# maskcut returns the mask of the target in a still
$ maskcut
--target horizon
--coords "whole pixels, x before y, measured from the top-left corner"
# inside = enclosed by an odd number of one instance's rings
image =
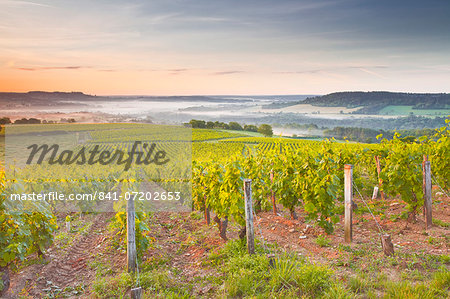
[[[13,91],[0,91],[0,93],[17,93],[21,94],[34,93],[80,93],[88,96],[109,97],[196,97],[194,96],[203,97],[227,97],[231,96],[244,97],[260,97],[283,96],[313,96],[313,97],[339,93],[370,93],[374,92],[385,93],[393,93],[416,94],[450,94],[450,92],[415,92],[399,91],[377,90],[369,90],[365,91],[361,90],[350,90],[336,91],[324,94],[296,93],[298,94],[230,94],[169,94],[165,95],[157,94],[103,94],[93,94],[82,91],[64,91],[56,90],[52,91],[40,90],[30,90],[28,91],[19,92]]]
[[[159,0],[149,2],[120,0],[112,2],[84,1],[79,2],[46,0],[26,1],[0,0],[0,91],[25,92],[29,90],[82,90],[87,93],[101,95],[139,95],[158,96],[181,95],[285,95],[308,94],[320,95],[349,90],[394,90],[412,93],[449,93],[450,76],[450,41],[447,36],[450,29],[450,2],[431,0],[426,2],[415,0],[392,3],[386,0],[274,1],[261,1],[247,0],[234,3],[220,1],[170,2]]]

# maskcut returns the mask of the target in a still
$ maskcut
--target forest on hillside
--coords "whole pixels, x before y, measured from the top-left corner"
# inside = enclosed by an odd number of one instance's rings
[[[302,103],[318,106],[337,107],[346,107],[348,108],[363,107],[357,111],[352,112],[358,114],[375,114],[385,107],[391,105],[400,105],[411,106],[415,109],[445,109],[450,106],[450,94],[444,93],[430,94],[432,93],[404,93],[377,91],[371,92],[338,92],[325,95],[307,98]]]

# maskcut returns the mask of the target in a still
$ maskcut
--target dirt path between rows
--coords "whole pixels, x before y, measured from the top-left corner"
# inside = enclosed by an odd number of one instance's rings
[[[393,199],[383,204],[387,207],[382,214],[379,210],[375,215],[383,230],[391,234],[396,254],[395,265],[387,263],[382,252],[377,225],[369,213],[355,214],[353,220],[354,230],[353,243],[347,245],[343,240],[343,218],[336,224],[334,233],[327,236],[321,228],[307,221],[305,211],[299,207],[296,212],[300,219],[294,220],[290,219],[289,212],[280,208],[278,216],[270,212],[261,212],[255,218],[255,236],[262,245],[277,244],[276,249],[266,249],[267,253],[280,252],[284,250],[302,255],[312,262],[327,265],[334,269],[339,277],[353,276],[358,271],[386,272],[392,280],[401,280],[406,269],[422,271],[430,262],[450,252],[449,232],[450,228],[436,225],[426,231],[423,218],[419,214],[416,224],[410,224],[400,216],[406,208],[406,204],[398,199]],[[97,275],[108,278],[126,269],[126,255],[123,250],[113,246],[114,234],[107,229],[108,220],[115,214],[102,213],[95,215],[84,215],[80,223],[91,224],[84,230],[80,229],[78,233],[68,233],[69,237],[74,239],[64,248],[58,239],[46,253],[46,263],[37,263],[30,265],[29,261],[25,262],[23,268],[11,276],[11,286],[6,298],[17,298],[22,291],[22,298],[40,298],[57,294],[63,290],[66,297],[74,298],[94,296],[90,292]],[[153,269],[162,264],[161,269],[168,269],[170,278],[178,283],[192,286],[193,295],[199,297],[217,294],[219,286],[209,282],[208,277],[217,277],[224,274],[210,264],[209,255],[216,253],[227,243],[219,237],[216,225],[207,225],[201,213],[186,213],[158,212],[149,217],[149,237],[151,245],[142,258],[141,268]],[[450,200],[445,197],[436,197],[433,206],[433,218],[444,223],[450,223]],[[238,238],[239,226],[231,221],[227,235],[230,240]],[[322,234],[327,244],[320,245],[317,238]],[[106,267],[108,271],[104,274],[99,274],[99,270]],[[450,270],[450,264],[446,263],[445,267]],[[65,232],[64,226],[59,233]]]
[[[40,298],[53,295],[65,289],[72,291],[74,296],[78,295],[80,288],[84,290],[84,286],[89,285],[95,277],[95,269],[91,269],[89,263],[93,261],[97,253],[105,250],[104,249],[107,237],[105,232],[107,223],[107,219],[111,217],[111,213],[101,213],[97,215],[90,215],[93,219],[92,225],[85,233],[77,235],[70,246],[64,249],[53,246],[48,250],[45,256],[46,263],[34,264],[11,276],[11,284],[9,289],[5,295],[5,298],[12,298],[25,297]]]

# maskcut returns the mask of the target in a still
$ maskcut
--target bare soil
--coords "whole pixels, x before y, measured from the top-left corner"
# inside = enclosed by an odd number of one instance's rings
[[[284,250],[305,256],[313,262],[327,265],[335,270],[338,276],[354,275],[355,271],[354,262],[362,270],[369,269],[375,260],[383,258],[379,229],[370,213],[355,213],[353,220],[353,243],[344,244],[343,218],[336,224],[334,233],[329,235],[313,223],[306,221],[304,211],[299,208],[296,212],[299,217],[295,220],[290,219],[290,213],[279,208],[279,214],[274,216],[273,212],[260,212],[255,219],[255,233],[260,245],[278,244],[277,250]],[[77,234],[68,248],[58,248],[58,241],[47,250],[44,262],[29,263],[37,257],[32,256],[20,266],[18,271],[11,275],[11,285],[6,298],[17,298],[20,294],[26,298],[42,298],[49,295],[49,289],[68,288],[73,291],[72,297],[95,297],[89,290],[96,273],[95,265],[108,262],[111,266],[111,273],[118,273],[126,269],[126,255],[124,250],[112,250],[112,241],[115,234],[107,229],[107,224],[112,214],[105,213],[97,215],[86,215],[84,221],[93,223],[85,234]],[[223,275],[207,263],[209,255],[222,247],[226,242],[219,237],[217,226],[212,223],[208,226],[200,213],[195,217],[187,213],[160,212],[154,214],[150,222],[150,238],[152,243],[150,249],[144,254],[142,268],[148,263],[157,260],[163,260],[169,269],[180,269],[179,279],[194,283],[194,296],[209,296],[216,286],[195,283],[199,277]],[[396,256],[416,254],[427,256],[449,255],[450,239],[449,228],[435,225],[426,231],[422,215],[418,215],[416,223],[410,223],[400,216],[405,209],[405,203],[398,199],[375,203],[375,207],[384,206],[384,211],[374,208],[375,216],[383,231],[391,235]],[[433,218],[450,224],[450,199],[443,196],[433,198]],[[400,280],[402,272],[412,265],[407,258],[401,262],[394,264],[382,264],[379,268],[395,280]],[[227,234],[229,239],[238,239],[238,226],[230,222]],[[343,250],[343,245],[362,252],[357,261],[349,250]],[[318,235],[325,236],[329,243],[321,246],[317,240]],[[424,269],[423,263],[412,263],[413,267],[420,271]],[[364,203],[357,202],[361,209]],[[76,291],[81,289],[82,295]]]

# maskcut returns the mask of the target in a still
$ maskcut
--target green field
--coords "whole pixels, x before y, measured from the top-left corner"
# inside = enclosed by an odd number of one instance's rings
[[[225,132],[238,134],[242,135],[246,135],[254,137],[263,137],[264,135],[260,133],[256,132],[246,131],[230,130],[217,130],[220,131]]]
[[[446,116],[450,115],[450,109],[413,109],[412,106],[393,105],[389,105],[380,110],[379,113],[381,115],[407,115],[411,114],[425,116]]]

